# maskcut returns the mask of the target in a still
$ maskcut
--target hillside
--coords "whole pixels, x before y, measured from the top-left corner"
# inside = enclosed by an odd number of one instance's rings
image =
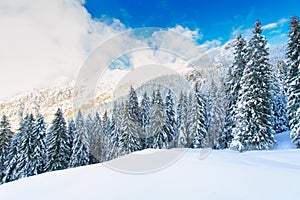
[[[298,183],[300,176],[300,152],[294,148],[289,139],[289,133],[286,132],[275,136],[278,141],[277,150],[269,151],[256,151],[241,153],[227,150],[217,151],[213,151],[205,158],[201,157],[203,150],[196,149],[187,151],[180,159],[170,166],[154,173],[144,174],[131,174],[118,172],[106,167],[107,165],[100,164],[60,171],[52,172],[24,179],[6,184],[0,186],[0,193],[1,199],[22,199],[26,200],[69,199],[73,200],[90,199],[193,199],[242,199],[246,200],[259,199],[269,200],[284,199],[297,199],[299,191]],[[171,155],[176,149],[174,150],[145,150],[139,153],[149,154],[155,152],[158,156],[157,159],[162,158],[159,155]],[[118,159],[129,160],[134,156],[134,153]]]

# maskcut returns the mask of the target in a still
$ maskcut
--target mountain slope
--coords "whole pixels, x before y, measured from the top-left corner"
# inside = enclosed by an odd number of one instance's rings
[[[30,200],[41,199],[46,200],[59,199],[106,199],[179,199],[242,199],[246,200],[259,199],[269,200],[284,199],[297,199],[299,191],[298,186],[300,175],[300,151],[296,149],[285,149],[270,151],[256,151],[243,153],[239,153],[227,150],[219,151],[212,151],[205,159],[200,159],[201,152],[198,148],[197,150],[188,150],[183,157],[169,167],[154,173],[139,175],[122,173],[112,170],[101,164],[48,173],[20,180],[0,186],[0,195],[1,199],[26,199]],[[278,142],[287,141],[288,137],[288,132],[281,135],[277,136]],[[152,150],[152,151],[170,154],[175,150]],[[129,159],[134,154],[131,154],[122,159]],[[146,149],[143,153],[150,153]]]

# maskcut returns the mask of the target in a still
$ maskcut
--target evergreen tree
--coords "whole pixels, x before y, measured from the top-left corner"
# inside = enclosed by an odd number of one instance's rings
[[[138,99],[136,92],[133,87],[130,88],[129,99],[129,114],[132,119],[136,122],[136,124],[140,126],[141,125],[140,118],[140,110],[139,106]]]
[[[108,141],[108,145],[109,151],[108,156],[108,160],[110,160],[118,157],[119,153],[119,142],[120,126],[115,119],[114,116],[112,116],[110,125],[111,125],[110,129],[110,133]]]
[[[0,122],[0,184],[2,183],[2,179],[3,179],[5,175],[5,171],[7,167],[6,165],[8,162],[8,155],[10,150],[10,146],[12,141],[13,136],[13,132],[10,130],[10,126],[8,121],[5,115],[3,115]]]
[[[234,129],[235,135],[234,141],[232,144],[232,148],[237,148],[241,151],[246,150],[265,149],[269,149],[273,147],[275,143],[271,120],[272,113],[271,102],[272,96],[271,75],[271,68],[268,62],[268,50],[266,47],[267,42],[261,34],[262,32],[261,24],[258,20],[255,24],[253,32],[253,36],[249,42],[247,49],[247,56],[246,60],[249,60],[246,65],[244,71],[241,81],[243,85],[240,91],[238,102],[238,110],[235,116],[237,120],[237,125]]]
[[[32,160],[33,173],[34,175],[39,174],[45,172],[46,165],[47,159],[46,137],[46,123],[45,123],[43,115],[39,114],[33,127],[32,133],[33,145],[33,157],[32,155],[33,162]]]
[[[90,146],[93,145],[91,144],[95,145],[94,140],[95,142],[95,127],[96,129],[95,123],[96,123],[93,119],[91,115],[92,114],[88,114],[88,115],[85,121],[85,124],[87,132],[89,148],[89,164],[94,164],[98,162],[98,161],[91,152],[91,148],[95,148]]]
[[[200,92],[197,85],[196,84],[194,94],[192,102],[192,108],[190,114],[190,125],[189,130],[192,136],[191,147],[196,148],[204,147],[205,141],[206,136],[207,138],[207,130],[208,126],[207,121],[207,115],[206,106],[204,100],[201,96]]]
[[[72,153],[73,144],[76,134],[76,126],[74,121],[73,118],[69,119],[68,122],[67,133],[68,139],[67,143],[68,145],[70,150],[69,153],[68,157],[68,161],[69,163]]]
[[[180,147],[179,142],[180,144],[179,134],[180,136],[181,128],[181,121],[182,109],[182,105],[184,97],[183,93],[181,91],[180,96],[177,104],[176,113],[176,129],[177,131],[175,137],[175,141],[173,142],[175,142],[174,146],[176,147]]]
[[[290,122],[290,126],[291,130],[290,136],[293,143],[300,149],[300,119],[299,115],[300,103],[300,23],[298,17],[293,16],[290,21],[290,25],[289,40],[287,49],[287,53],[289,70],[288,81],[287,79],[288,87],[288,100],[287,109]]]
[[[23,112],[20,112],[20,117],[19,128],[17,132],[15,133],[12,141],[10,146],[9,153],[8,153],[5,166],[6,166],[5,173],[5,174],[2,180],[3,182],[4,183],[13,181],[18,179],[18,173],[17,165],[19,160],[20,154],[19,155],[20,150],[20,146],[22,141],[22,135],[24,128],[24,121],[22,117]]]
[[[140,131],[138,126],[136,126],[136,121],[129,115],[130,111],[129,102],[127,101],[125,105],[123,118],[122,120],[120,138],[120,154],[123,155],[128,154],[132,152],[137,151],[141,149],[141,144],[139,136],[139,134],[138,134]]]
[[[75,122],[76,128],[76,134],[73,143],[72,153],[69,164],[69,167],[73,167],[84,166],[89,164],[89,150],[88,135],[86,126],[81,111],[79,111]]]
[[[287,114],[286,105],[287,107],[287,99],[284,90],[283,80],[282,79],[284,78],[282,72],[280,71],[281,69],[280,63],[279,62],[274,70],[273,77],[273,96],[272,100],[273,120],[273,128],[276,133],[281,133],[279,132],[287,131],[289,128]]]
[[[183,147],[188,148],[191,146],[192,140],[192,136],[190,130],[190,124],[191,120],[190,119],[191,105],[192,95],[190,94],[188,98],[187,95],[182,93],[179,100],[178,110],[177,110],[180,114],[180,120],[179,125],[180,123],[179,138],[179,147]]]
[[[148,136],[147,129],[149,125],[150,115],[150,101],[148,96],[146,92],[145,92],[142,98],[141,105],[141,119],[142,131],[143,133],[141,139],[143,149],[148,147]]]
[[[221,141],[219,141],[220,147],[221,148],[228,148],[234,136],[233,137],[232,131],[234,128],[236,123],[236,119],[234,119],[236,113],[238,96],[242,86],[241,79],[246,63],[245,57],[246,51],[246,43],[244,39],[241,35],[238,35],[235,42],[234,49],[235,47],[234,57],[234,61],[232,65],[228,70],[227,76],[226,79],[226,87],[227,107],[224,130],[221,137]]]
[[[47,141],[47,162],[46,167],[47,171],[51,171],[65,169],[68,167],[68,164],[70,152],[70,147],[68,144],[68,140],[69,140],[66,129],[66,123],[61,109],[59,108],[55,114],[54,118],[51,124],[48,132]]]
[[[101,116],[100,118],[98,111],[95,115],[94,120],[93,118],[94,124],[93,131],[91,136],[90,145],[90,164],[93,164],[98,163],[102,161],[101,156],[102,158],[101,153],[103,152],[104,146],[102,140],[103,132],[102,127]]]
[[[162,98],[159,90],[157,90],[154,103],[151,108],[150,118],[149,127],[149,132],[153,137],[153,141],[152,148],[167,148],[168,146],[168,138],[166,122],[166,115]]]
[[[174,145],[173,143],[175,139],[177,131],[176,128],[176,124],[174,100],[174,96],[170,89],[167,93],[164,102],[166,117],[166,131],[168,138],[169,147]]]
[[[20,148],[18,161],[17,168],[17,177],[20,178],[31,176],[35,174],[34,167],[34,159],[35,139],[33,134],[34,120],[33,115],[28,113],[24,119],[24,128],[22,129],[21,138]]]

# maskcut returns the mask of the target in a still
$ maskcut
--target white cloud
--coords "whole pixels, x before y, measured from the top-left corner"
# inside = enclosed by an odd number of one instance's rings
[[[89,53],[96,48],[99,44],[117,34],[129,29],[124,26],[118,19],[112,19],[106,20],[104,17],[99,20],[92,19],[90,15],[84,7],[84,0],[28,0],[24,1],[12,0],[6,1],[0,0],[0,63],[1,75],[0,84],[1,90],[0,99],[35,88],[48,87],[59,81],[65,81],[74,80]],[[163,31],[158,31],[153,35],[156,45],[164,49],[168,49],[178,52],[188,59],[193,56],[198,55],[202,48],[198,47],[195,41],[202,38],[202,35],[198,29],[194,30],[178,25]],[[183,66],[180,59],[174,60],[174,55],[160,54],[158,52],[156,56],[148,52],[144,55],[136,54],[140,57],[132,56],[134,65],[142,65],[147,59],[156,63],[170,63],[174,65]],[[134,38],[123,38],[128,46],[137,43],[142,43],[148,45],[146,41]],[[125,42],[109,46],[109,53],[123,50],[119,46]],[[186,36],[178,40],[178,35]]]
[[[263,31],[264,30],[273,29],[278,27],[278,24],[276,23],[269,23],[269,24],[262,26]]]
[[[125,29],[125,28],[118,20],[114,20],[110,26],[103,22],[93,20],[90,15],[82,5],[84,2],[81,0],[38,0],[29,0],[23,1],[12,0],[8,1],[0,1],[0,56],[1,80],[0,78],[1,91],[0,98],[7,97],[19,92],[26,90],[30,90],[37,87],[44,87],[58,80],[70,80],[74,79],[81,65],[88,54],[93,48],[102,41]]]
[[[283,19],[280,19],[276,22],[267,24],[267,25],[262,26],[262,29],[265,30],[274,29],[280,27],[281,27],[287,22],[289,21],[285,18],[281,18]]]
[[[197,40],[202,39],[203,36],[202,33],[199,32],[199,29],[192,30],[186,27],[182,27],[181,25],[177,25],[174,27],[169,29],[169,30],[178,32],[179,33],[193,40]]]

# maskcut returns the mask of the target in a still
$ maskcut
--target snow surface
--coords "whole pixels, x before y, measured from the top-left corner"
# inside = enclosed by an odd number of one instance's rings
[[[105,199],[103,200],[116,199],[129,200],[136,199],[204,199],[235,199],[239,200],[256,199],[272,200],[283,199],[298,199],[299,193],[300,167],[300,150],[295,149],[289,141],[289,131],[281,134],[276,135],[276,139],[279,144],[276,150],[268,151],[255,151],[240,153],[228,150],[213,151],[205,158],[201,159],[201,150],[188,150],[180,159],[170,166],[164,169],[154,173],[139,175],[122,173],[112,170],[101,164],[53,172],[27,178],[0,186],[0,198],[12,200],[14,199],[33,200],[74,199],[78,200],[87,199]],[[145,150],[145,153],[149,153],[158,152],[171,154],[173,150]],[[125,156],[129,159],[133,154]]]

